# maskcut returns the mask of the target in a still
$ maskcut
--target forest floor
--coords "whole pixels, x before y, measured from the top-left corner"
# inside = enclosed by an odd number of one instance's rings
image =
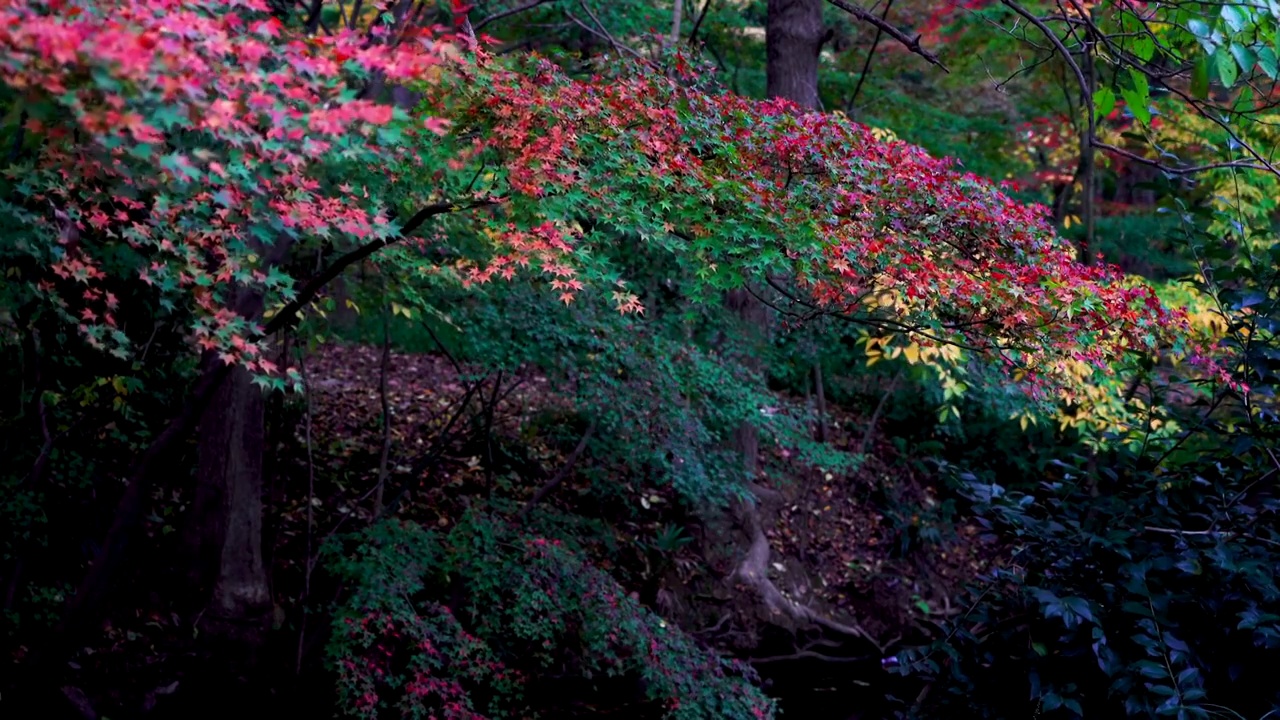
[[[918,627],[957,613],[951,601],[999,555],[979,540],[979,528],[968,523],[924,467],[901,454],[887,438],[870,427],[867,415],[832,406],[826,415],[827,441],[840,450],[863,451],[864,461],[847,475],[808,466],[787,447],[761,447],[762,484],[781,494],[781,501],[765,522],[778,584],[793,598],[856,621],[885,648],[913,634]],[[565,432],[573,405],[539,374],[486,378],[441,356],[391,353],[386,385],[392,420],[388,486],[407,490],[402,514],[424,523],[447,528],[461,509],[483,498],[505,495],[522,503],[565,467],[582,431]],[[312,505],[312,537],[372,516],[371,488],[376,486],[383,442],[378,384],[382,353],[377,347],[329,345],[307,366],[313,395],[312,462],[328,480],[309,494],[298,481],[306,473],[291,471],[292,485],[283,489],[279,543],[300,542],[308,535],[306,505]],[[668,488],[640,487],[636,479],[617,475],[609,479],[636,501],[630,508],[592,508],[614,534],[612,546],[633,547],[675,523],[700,540],[682,549],[672,567],[644,597],[678,621],[688,620],[687,588],[703,583],[723,586],[742,550],[742,537],[708,537],[725,529],[676,510],[677,500]],[[584,456],[544,502],[571,513],[588,511],[577,502],[614,469]],[[650,586],[646,556],[623,552],[596,558],[627,582]],[[488,417],[457,411],[467,399],[479,406],[483,397],[498,397]],[[304,462],[304,427],[294,437],[294,463]],[[417,478],[408,475],[432,455],[432,468]],[[305,553],[277,551],[278,557],[305,557]],[[693,612],[698,616],[720,617],[716,612]]]
[[[962,611],[952,601],[1000,555],[985,543],[922,465],[904,456],[859,413],[829,407],[826,440],[841,450],[865,450],[865,458],[852,473],[837,474],[807,465],[785,447],[763,447],[760,484],[776,497],[762,517],[770,548],[769,573],[772,581],[791,601],[866,632],[870,642],[836,643],[769,617],[753,594],[732,577],[750,541],[726,511],[716,520],[682,507],[672,489],[642,484],[602,459],[575,453],[585,431],[570,402],[539,374],[484,374],[437,355],[390,353],[385,378],[389,433],[383,429],[382,350],[376,346],[328,344],[313,353],[303,369],[309,392],[272,409],[279,430],[269,440],[264,553],[272,568],[276,633],[268,663],[275,678],[317,671],[323,655],[325,609],[341,590],[326,583],[318,559],[326,541],[374,520],[377,498],[396,505],[399,516],[446,530],[467,508],[482,504],[515,514],[543,485],[554,484],[541,505],[585,521],[595,562],[659,613],[705,642],[755,662],[765,677],[792,684],[785,661],[863,662],[861,673],[845,674],[862,687],[881,672],[879,659],[902,641],[924,639],[930,626]],[[199,682],[204,665],[188,652],[192,634],[166,597],[140,597],[73,665],[87,680],[67,690],[108,716],[145,714],[183,687]],[[180,536],[183,497],[156,495],[146,531],[158,548]],[[655,557],[651,539],[676,527],[690,540],[669,556]],[[823,673],[801,672],[801,685],[826,683]],[[598,500],[602,481],[617,488],[611,499]]]

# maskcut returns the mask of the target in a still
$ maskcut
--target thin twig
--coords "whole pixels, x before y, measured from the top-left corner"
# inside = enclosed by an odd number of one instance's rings
[[[1231,161],[1205,164],[1180,168],[1166,165],[1157,160],[1150,159],[1124,149],[1096,139],[1091,144],[1096,148],[1105,150],[1142,164],[1159,169],[1164,172],[1175,175],[1188,175],[1216,169],[1235,169],[1270,170],[1267,166],[1248,161]]]
[[[617,41],[609,32],[585,3],[580,3],[582,8],[599,28],[598,31],[585,23],[566,10],[565,15],[573,22],[583,29],[605,40],[616,50],[629,54],[646,65],[653,66],[653,62],[637,51]]]
[[[309,596],[312,572],[314,567],[313,556],[315,477],[312,433],[313,423],[313,407],[304,351],[299,358],[299,366],[305,402],[305,414],[304,437],[307,461],[308,479],[306,545],[306,554],[307,560],[304,571],[304,588],[298,603],[302,606],[303,618],[300,624],[296,658],[295,674],[301,675],[307,613],[306,602]]]
[[[846,112],[852,114],[856,101],[867,78],[873,60],[884,32],[882,27],[877,26],[874,38],[865,60],[856,85],[846,105]],[[886,20],[888,13],[892,6],[894,0],[888,0],[880,17],[882,22]]]
[[[1183,530],[1179,529],[1148,526],[1144,526],[1144,532],[1171,535],[1182,537],[1193,537],[1198,536],[1226,540],[1238,537],[1255,541],[1274,546],[1280,547],[1280,541],[1265,538],[1254,535],[1225,530]]]
[[[875,429],[877,423],[881,415],[905,370],[899,370],[890,382],[888,387],[880,399],[869,421],[865,432],[861,441],[860,440],[858,455],[864,455]]]
[[[758,664],[787,661],[802,659],[810,659],[832,663],[867,662],[875,660],[876,656],[864,656],[844,657],[824,655],[810,650],[801,650],[791,654],[765,657],[752,657],[747,659],[750,664]]]

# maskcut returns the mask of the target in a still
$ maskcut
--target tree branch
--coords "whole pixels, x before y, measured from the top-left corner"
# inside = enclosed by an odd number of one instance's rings
[[[883,27],[877,26],[876,33],[864,62],[858,81],[846,106],[846,112],[852,115],[861,89],[869,74],[870,68],[881,40],[884,33]],[[881,22],[886,20],[894,0],[888,0],[880,17]]]
[[[862,8],[843,0],[826,0],[836,7],[849,13],[859,20],[867,23],[893,38],[913,53],[918,55],[930,63],[949,73],[949,69],[943,64],[935,54],[919,45],[920,35],[911,38],[885,20]]]
[[[526,503],[520,511],[518,517],[522,523],[534,507],[563,482],[582,454],[598,426],[597,421],[592,420],[576,446],[568,457],[563,465],[552,479],[542,486]]]
[[[1072,71],[1078,82],[1082,95],[1087,95],[1089,86],[1084,73],[1062,41],[1052,29],[1042,20],[1013,0],[1001,0],[1003,4],[1025,19],[1040,30],[1050,42]]]
[[[1171,167],[1156,160],[1150,159],[1116,146],[1100,141],[1095,138],[1092,143],[1094,147],[1158,169],[1169,174],[1180,175],[1188,175],[1215,169],[1235,169],[1270,170],[1266,166],[1248,161],[1232,161],[1213,163],[1182,168]]]
[[[473,25],[473,31],[477,33],[484,27],[491,23],[535,8],[548,3],[555,2],[555,0],[534,0],[531,2],[492,14]]]
[[[340,275],[347,267],[373,255],[379,250],[406,237],[431,217],[473,208],[497,204],[496,200],[487,199],[465,203],[438,203],[422,208],[405,223],[398,237],[370,242],[340,257],[306,283],[293,300],[288,303],[270,319],[264,327],[263,335],[270,335],[288,325],[300,310],[312,301],[325,286]]]
[[[566,17],[581,28],[594,35],[607,41],[614,50],[627,53],[646,65],[652,66],[653,62],[634,49],[616,40],[585,3],[580,3],[581,7],[588,15],[599,29],[593,28],[579,19],[567,10],[565,12]]]
[[[1170,535],[1181,537],[1189,537],[1200,536],[1215,539],[1226,540],[1236,538],[1242,538],[1255,541],[1274,546],[1280,547],[1280,541],[1270,539],[1251,534],[1232,531],[1202,530],[1184,530],[1172,528],[1145,526],[1144,531],[1152,533]]]
[[[690,45],[695,44],[698,32],[712,4],[713,0],[706,0],[703,4],[702,8],[691,30],[690,36],[688,41]]]

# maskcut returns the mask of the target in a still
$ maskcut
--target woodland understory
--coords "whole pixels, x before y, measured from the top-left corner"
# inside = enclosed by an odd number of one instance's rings
[[[1280,244],[1277,237],[1280,8],[1275,2],[815,0],[0,0],[0,454],[0,718],[179,718],[241,715],[433,720],[519,720],[603,717],[676,720],[960,718],[1270,718],[1279,715],[1280,424]]]

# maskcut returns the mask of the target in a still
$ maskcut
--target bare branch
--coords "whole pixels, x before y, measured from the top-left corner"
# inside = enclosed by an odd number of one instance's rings
[[[881,27],[877,27],[875,36],[866,57],[856,85],[846,106],[847,112],[852,114],[861,89],[869,74],[870,68],[885,30]],[[888,0],[880,17],[880,21],[885,21],[892,6],[894,0]]]
[[[834,6],[849,13],[859,20],[875,27],[880,31],[896,40],[910,51],[920,56],[930,63],[949,73],[949,69],[945,66],[935,54],[919,45],[920,35],[911,38],[887,21],[864,9],[850,3],[845,0],[827,0]]]
[[[577,444],[554,477],[538,489],[534,495],[529,499],[520,511],[518,516],[521,521],[525,520],[532,509],[542,500],[563,482],[578,461],[596,430],[598,425],[593,419]]]
[[[1232,539],[1238,537],[1280,547],[1280,541],[1265,538],[1250,534],[1227,531],[1203,530],[1186,530],[1171,528],[1144,526],[1145,532],[1183,537],[1193,537],[1197,536],[1223,540]]]
[[[809,650],[801,650],[791,654],[774,656],[748,658],[748,663],[757,664],[804,659],[811,659],[826,662],[836,663],[867,662],[878,659],[876,656],[865,656],[843,657],[825,655]]]
[[[1025,19],[1041,31],[1054,47],[1075,75],[1081,89],[1082,95],[1087,95],[1089,85],[1084,73],[1062,41],[1057,35],[1046,23],[1016,2],[1012,0],[1002,0],[1003,4]]]
[[[643,63],[652,66],[653,62],[634,49],[617,41],[600,22],[586,5],[582,3],[582,7],[598,27],[598,30],[588,25],[566,10],[565,15],[574,23],[584,30],[605,40],[616,50],[627,53]]]
[[[1180,168],[1166,165],[1160,162],[1093,138],[1092,146],[1148,166],[1157,168],[1167,173],[1177,175],[1189,175],[1216,169],[1234,169],[1271,170],[1267,166],[1248,161],[1231,161],[1199,165]]]
[[[495,13],[485,18],[473,25],[473,31],[478,33],[487,25],[491,23],[538,7],[556,1],[554,0],[533,0],[533,1],[520,6]]]

